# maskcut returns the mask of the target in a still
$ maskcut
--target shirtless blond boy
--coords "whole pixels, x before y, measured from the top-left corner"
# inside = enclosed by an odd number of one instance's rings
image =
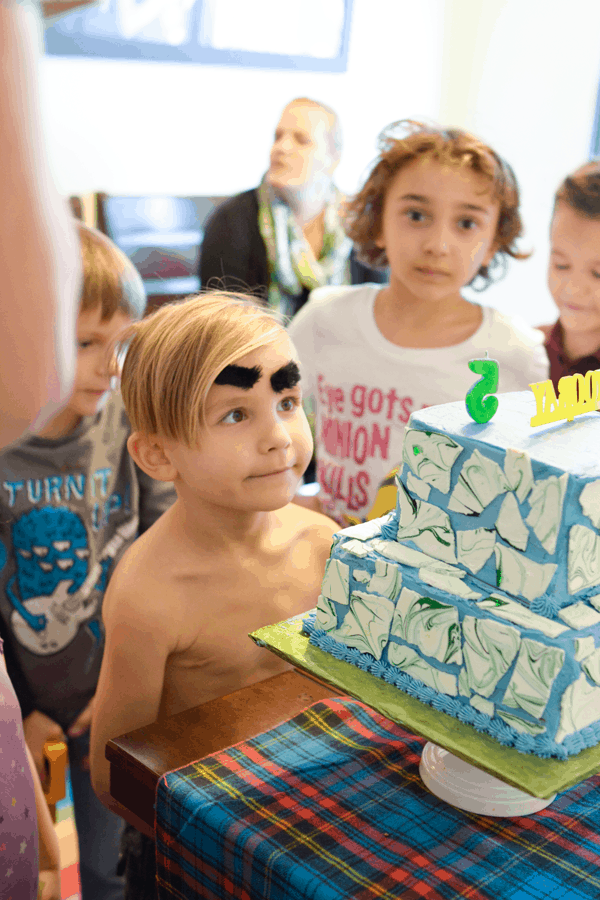
[[[209,294],[164,307],[135,327],[122,372],[122,393],[133,430],[127,448],[139,467],[154,479],[175,483],[177,502],[128,550],[112,576],[103,604],[106,644],[96,696],[91,758],[93,786],[101,800],[115,808],[109,796],[109,766],[104,754],[108,739],[272,676],[288,667],[281,659],[258,647],[248,638],[248,632],[310,609],[316,602],[336,523],[291,502],[312,454],[312,439],[303,409],[298,358],[289,337],[269,311],[233,295]]]

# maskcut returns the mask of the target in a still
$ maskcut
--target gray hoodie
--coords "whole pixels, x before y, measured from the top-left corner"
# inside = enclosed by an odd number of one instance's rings
[[[110,574],[127,547],[169,507],[175,498],[174,486],[152,480],[136,466],[125,448],[130,429],[120,394],[114,393],[96,416],[84,418],[75,431],[60,440],[32,436],[0,453],[0,635],[4,641],[7,667],[25,717],[35,709],[41,710],[66,729],[95,694],[104,644],[101,610],[102,600]]]

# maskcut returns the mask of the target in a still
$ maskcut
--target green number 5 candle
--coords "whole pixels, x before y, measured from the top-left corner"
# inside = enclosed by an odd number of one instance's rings
[[[498,373],[499,369],[497,360],[489,359],[486,352],[486,358],[471,360],[468,364],[470,371],[482,376],[471,388],[466,395],[465,402],[468,414],[476,423],[486,423],[494,416],[498,407],[498,399],[494,396],[490,396],[498,390]]]

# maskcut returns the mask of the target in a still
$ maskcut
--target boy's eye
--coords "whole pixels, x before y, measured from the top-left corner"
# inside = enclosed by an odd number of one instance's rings
[[[288,396],[280,401],[279,408],[284,412],[291,412],[298,408],[300,404],[299,398],[292,396]]]
[[[93,341],[89,340],[81,340],[79,341],[78,342],[78,347],[81,349],[85,349],[91,346]]]
[[[594,278],[599,279],[600,279],[600,272],[598,272],[594,270],[592,270],[592,274]]]
[[[459,222],[459,227],[464,230],[471,230],[477,227],[477,223],[474,219],[468,218],[462,218]]]
[[[232,410],[222,418],[221,422],[225,424],[236,424],[242,421],[245,417],[245,413],[240,408]]]
[[[561,264],[555,263],[554,268],[559,271],[564,271],[568,270],[569,267],[565,264]]]

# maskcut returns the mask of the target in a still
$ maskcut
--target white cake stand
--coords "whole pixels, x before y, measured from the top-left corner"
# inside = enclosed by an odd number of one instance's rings
[[[556,794],[544,799],[533,796],[512,786],[469,763],[431,742],[427,742],[423,750],[419,767],[419,772],[426,787],[436,796],[453,806],[471,812],[483,815],[499,817],[513,817],[526,816],[540,811],[550,805],[555,798]]]

